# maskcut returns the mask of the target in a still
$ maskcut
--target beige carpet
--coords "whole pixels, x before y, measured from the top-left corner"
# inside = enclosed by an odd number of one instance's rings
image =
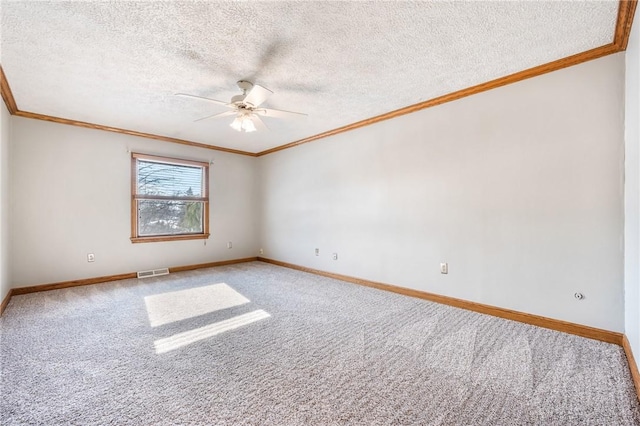
[[[640,411],[622,349],[616,346],[261,263],[255,262],[143,280],[130,280],[13,297],[0,322],[0,424],[9,425],[390,425],[640,425]]]

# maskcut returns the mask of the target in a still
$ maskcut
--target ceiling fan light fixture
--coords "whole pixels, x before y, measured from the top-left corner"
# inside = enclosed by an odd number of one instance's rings
[[[242,130],[242,120],[240,117],[236,117],[232,123],[229,125],[235,130],[241,132]]]
[[[242,122],[242,129],[246,132],[253,132],[257,130],[253,121],[250,116],[245,116]]]
[[[237,116],[234,120],[230,125],[234,130],[241,132],[253,132],[257,130],[253,121],[249,115],[244,115],[240,116]]]

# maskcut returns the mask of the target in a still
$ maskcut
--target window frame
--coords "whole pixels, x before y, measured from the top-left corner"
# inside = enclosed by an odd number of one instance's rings
[[[210,235],[209,230],[209,163],[197,161],[132,152],[131,159],[131,243],[159,242],[201,239],[208,239]],[[140,236],[138,233],[138,200],[155,200],[198,201],[203,203],[203,233],[176,234],[168,234],[149,236]],[[146,196],[137,193],[138,187],[137,182],[138,176],[137,171],[138,160],[143,160],[172,165],[182,165],[202,167],[203,171],[203,197],[181,197],[159,196]]]

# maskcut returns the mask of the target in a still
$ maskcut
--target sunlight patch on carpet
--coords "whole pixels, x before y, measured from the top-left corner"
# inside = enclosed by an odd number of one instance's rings
[[[225,283],[210,285],[146,296],[145,303],[150,325],[155,327],[190,318],[249,303],[249,300]]]
[[[229,319],[211,324],[185,332],[176,334],[167,338],[156,340],[154,343],[156,354],[162,354],[182,347],[198,341],[206,339],[225,332],[236,329],[261,320],[270,317],[270,314],[263,310],[257,310],[252,312],[234,317]]]

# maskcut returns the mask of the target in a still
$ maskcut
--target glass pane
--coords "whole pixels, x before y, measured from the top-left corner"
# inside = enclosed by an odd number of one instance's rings
[[[202,197],[203,189],[203,168],[197,166],[177,165],[138,160],[137,165],[137,182],[138,194],[180,197],[187,196]]]
[[[203,233],[203,202],[152,200],[138,200],[138,236],[145,236],[168,235],[186,234]]]

